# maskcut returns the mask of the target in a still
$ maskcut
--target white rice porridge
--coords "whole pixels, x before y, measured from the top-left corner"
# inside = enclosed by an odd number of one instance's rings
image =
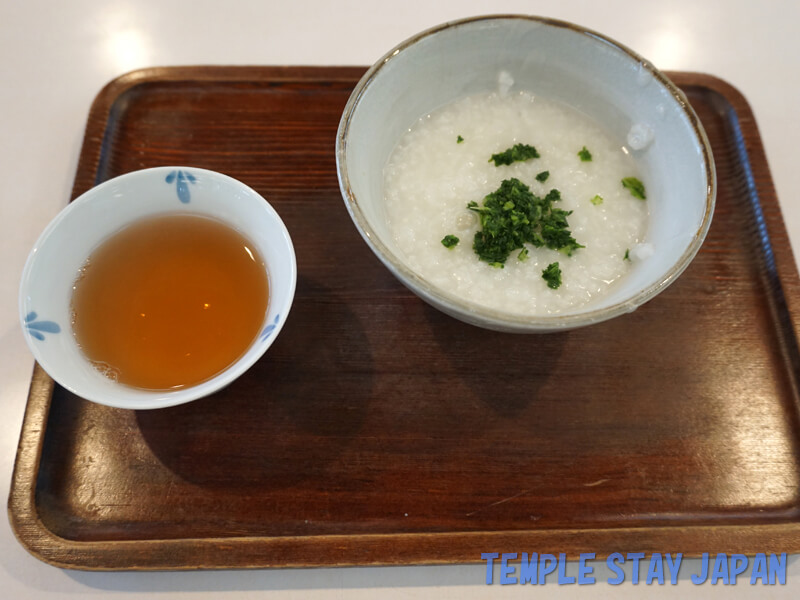
[[[648,202],[634,197],[621,184],[622,178],[640,176],[629,150],[608,136],[599,125],[573,109],[526,92],[508,93],[501,87],[501,92],[467,97],[423,117],[403,136],[387,162],[384,173],[384,189],[389,229],[398,249],[405,254],[410,266],[432,284],[476,304],[521,315],[558,314],[583,305],[604,294],[631,268],[631,260],[625,260],[626,252],[636,261],[647,229]],[[471,200],[482,206],[484,197],[498,189],[503,179],[517,178],[537,196],[545,196],[552,188],[561,191],[561,198],[553,207],[574,211],[568,218],[571,235],[583,246],[568,256],[555,250],[526,245],[530,256],[521,262],[514,251],[501,269],[480,260],[471,245],[480,226],[478,215],[465,207]],[[534,146],[541,157],[498,167],[488,158],[520,143]],[[541,272],[553,262],[559,262],[563,280],[559,289],[550,289]],[[450,233],[461,241],[449,250],[441,242]],[[585,146],[593,156],[591,162],[582,162],[577,153]],[[549,170],[549,177],[543,184],[535,179],[537,174]],[[599,205],[591,202],[597,195],[603,198]]]

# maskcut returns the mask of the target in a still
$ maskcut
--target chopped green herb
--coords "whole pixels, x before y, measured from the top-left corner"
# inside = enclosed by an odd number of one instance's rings
[[[588,162],[592,161],[592,156],[588,149],[584,146],[577,154],[582,162]]]
[[[529,254],[528,248],[524,247],[521,250],[518,255],[518,260],[523,261],[527,259]]]
[[[553,202],[560,200],[560,192],[554,188],[543,198],[534,195],[528,186],[513,177],[503,181],[498,189],[485,197],[481,207],[475,201],[468,203],[467,208],[479,214],[481,229],[474,235],[473,248],[480,259],[488,263],[502,265],[514,250],[524,248],[524,244],[529,243],[536,247],[545,247],[559,251],[569,256],[576,249],[584,247],[573,238],[568,228],[567,218],[572,212],[552,207]]]
[[[536,180],[543,183],[544,182],[549,178],[549,171],[545,171],[538,173],[535,177]]]
[[[640,180],[635,177],[628,177],[623,179],[622,180],[622,185],[630,191],[631,195],[642,200],[646,200],[645,189],[643,184]]]
[[[594,205],[599,205],[603,203],[603,199],[601,195],[596,195],[591,199],[591,203]]]
[[[549,288],[554,289],[558,289],[562,283],[561,276],[562,275],[558,261],[547,266],[542,272],[542,278],[546,281]]]
[[[464,140],[464,138],[460,135],[458,135],[457,139],[457,143],[461,144]]]
[[[629,254],[630,250],[628,249],[626,249],[623,259],[624,260],[631,261]]]
[[[449,234],[445,236],[441,241],[441,242],[446,248],[451,249],[459,243],[459,238],[454,235]]]
[[[524,144],[517,144],[500,153],[492,155],[488,162],[494,162],[495,166],[508,165],[518,161],[526,161],[533,158],[539,158],[540,156],[535,147]]]

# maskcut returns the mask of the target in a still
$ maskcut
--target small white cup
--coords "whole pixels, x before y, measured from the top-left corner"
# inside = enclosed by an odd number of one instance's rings
[[[289,233],[278,214],[264,198],[248,186],[226,175],[193,167],[159,167],[129,173],[100,184],[79,197],[58,214],[40,236],[29,256],[23,271],[19,299],[20,322],[27,342],[36,360],[55,381],[78,396],[108,406],[132,409],[150,409],[177,405],[205,396],[231,383],[257,361],[271,345],[284,325],[294,298],[297,272],[295,254]],[[179,390],[144,390],[117,383],[101,374],[82,353],[72,332],[71,302],[73,286],[79,271],[92,251],[107,238],[124,227],[145,217],[179,213],[207,216],[231,226],[254,244],[267,266],[270,295],[260,334],[242,356],[225,370],[205,382]]]

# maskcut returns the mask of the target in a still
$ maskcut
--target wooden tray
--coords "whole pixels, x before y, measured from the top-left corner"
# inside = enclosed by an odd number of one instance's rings
[[[677,283],[635,313],[586,329],[544,336],[497,334],[465,325],[432,309],[402,287],[372,255],[351,224],[338,190],[333,149],[339,116],[362,68],[194,68],[147,69],[121,77],[102,90],[91,110],[72,197],[115,175],[157,165],[191,165],[222,171],[254,187],[274,204],[294,237],[300,273],[295,304],[282,335],[263,359],[231,387],[209,398],[175,408],[137,412],[100,407],[68,393],[35,368],[9,500],[10,519],[21,542],[38,558],[58,566],[86,569],[173,569],[477,562],[482,552],[663,552],[800,552],[800,424],[798,420],[798,276],[753,116],[743,97],[728,84],[707,75],[672,73],[706,126],[717,162],[719,190],[715,219],[701,253]]]

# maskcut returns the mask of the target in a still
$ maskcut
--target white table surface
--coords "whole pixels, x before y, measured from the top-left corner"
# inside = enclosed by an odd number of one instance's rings
[[[455,1],[408,0],[404,2],[297,0],[179,0],[0,0],[0,181],[4,181],[0,201],[0,496],[7,496],[33,361],[26,347],[17,320],[17,286],[26,255],[44,226],[68,202],[87,113],[92,99],[106,82],[127,71],[145,66],[211,64],[242,65],[367,65],[396,43],[425,28],[452,19],[488,13],[529,13],[564,19],[598,30],[638,51],[662,69],[706,72],[727,80],[743,92],[755,112],[793,247],[800,248],[800,182],[798,178],[800,123],[795,111],[800,94],[800,34],[800,2],[793,0],[667,0]],[[695,586],[687,579],[698,563],[684,565],[686,575],[677,586],[608,585],[603,570],[595,586],[547,586],[546,591],[526,586],[486,586],[481,565],[180,573],[90,573],[61,570],[35,560],[17,543],[6,520],[0,524],[0,598],[49,599],[73,597],[130,598],[433,598],[526,597],[541,592],[560,598],[636,598],[646,595],[674,598],[795,598],[800,592],[800,560],[790,556],[787,585],[766,588],[741,582],[736,586]]]

